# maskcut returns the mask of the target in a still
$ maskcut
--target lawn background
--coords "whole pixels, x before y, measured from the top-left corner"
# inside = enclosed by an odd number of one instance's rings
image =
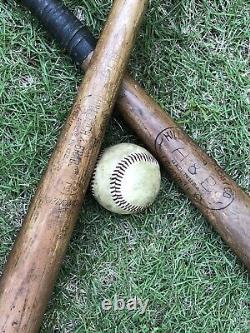
[[[250,304],[249,277],[245,268],[163,170],[163,178],[161,192],[155,204],[146,212],[137,216],[124,217],[111,214],[100,207],[88,193],[81,217],[74,232],[56,287],[43,323],[42,332],[122,332],[192,333],[201,332],[245,333],[250,331]],[[242,187],[249,190],[249,95],[250,89],[249,72],[250,6],[243,0],[225,1],[176,1],[157,0],[151,1],[130,62],[129,71],[161,105],[226,171]],[[73,101],[82,76],[69,59],[49,37],[36,20],[14,1],[1,1],[0,6],[0,235],[0,271],[5,262],[37,184],[46,166],[62,125],[66,118]],[[65,2],[92,30],[98,36],[111,5],[111,1],[93,0],[69,0]],[[112,298],[115,294],[128,298],[135,295],[149,301],[149,308],[143,317],[137,312],[102,312],[101,301],[106,298]],[[141,143],[120,119],[113,119],[107,131],[104,146],[125,142]]]

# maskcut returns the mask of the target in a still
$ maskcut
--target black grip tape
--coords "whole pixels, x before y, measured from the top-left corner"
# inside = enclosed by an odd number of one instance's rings
[[[74,62],[81,65],[88,56],[95,48],[96,42],[93,36],[86,26],[84,26],[63,4],[56,0],[22,0],[22,3],[31,10],[31,11],[47,29],[54,39],[58,41],[63,48],[68,51]]]

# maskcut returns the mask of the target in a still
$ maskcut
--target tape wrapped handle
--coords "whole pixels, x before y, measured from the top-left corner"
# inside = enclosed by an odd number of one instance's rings
[[[74,14],[69,11],[67,7],[57,0],[23,0],[22,2],[39,20],[47,29],[53,38],[58,41],[62,48],[67,51],[77,65],[81,65],[83,62],[95,48],[96,44],[96,41],[91,33],[86,26],[83,25],[80,20],[77,19]]]

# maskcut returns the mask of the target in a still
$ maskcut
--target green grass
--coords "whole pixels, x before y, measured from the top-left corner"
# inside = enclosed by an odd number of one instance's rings
[[[71,241],[56,287],[43,323],[42,332],[65,332],[84,333],[98,332],[216,333],[246,333],[250,331],[250,306],[249,277],[245,268],[190,202],[163,172],[162,189],[157,201],[147,212],[136,216],[124,217],[113,215],[99,207],[88,193],[84,209]],[[130,70],[145,88],[227,172],[244,190],[249,190],[249,138],[248,134],[250,91],[249,71],[250,7],[245,0],[178,1],[152,0],[130,61]],[[36,21],[19,5],[12,1],[0,2],[0,237],[0,271],[4,264],[29,203],[55,144],[58,134],[71,106],[82,75]],[[105,21],[112,1],[66,0],[67,4],[89,25],[97,37]],[[115,294],[128,298],[135,295],[149,301],[149,307],[143,317],[136,312],[102,312],[101,301],[106,298],[112,298]],[[107,132],[104,146],[126,141],[139,142],[120,119],[113,119]]]

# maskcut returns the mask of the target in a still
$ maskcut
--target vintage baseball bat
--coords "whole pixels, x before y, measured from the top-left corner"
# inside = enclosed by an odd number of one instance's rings
[[[20,332],[27,333],[37,332],[63,258],[68,243],[88,186],[99,151],[106,125],[109,119],[124,73],[129,55],[134,42],[136,32],[148,0],[116,0],[114,4],[93,57],[89,68],[79,89],[77,98],[60,137],[45,174],[39,186],[13,249],[10,255],[0,283],[0,333],[7,333]]]
[[[154,100],[148,96],[144,90],[132,78],[125,76],[117,104],[117,109],[126,121],[139,137],[151,150],[183,190],[227,243],[235,252],[248,268],[250,268],[250,197],[219,167],[217,163],[202,150],[198,146]],[[95,40],[87,28],[61,3],[56,0],[23,0],[23,2],[44,25],[48,30],[59,42],[63,48],[67,50],[75,62],[85,70],[88,66],[91,55],[95,47]]]

